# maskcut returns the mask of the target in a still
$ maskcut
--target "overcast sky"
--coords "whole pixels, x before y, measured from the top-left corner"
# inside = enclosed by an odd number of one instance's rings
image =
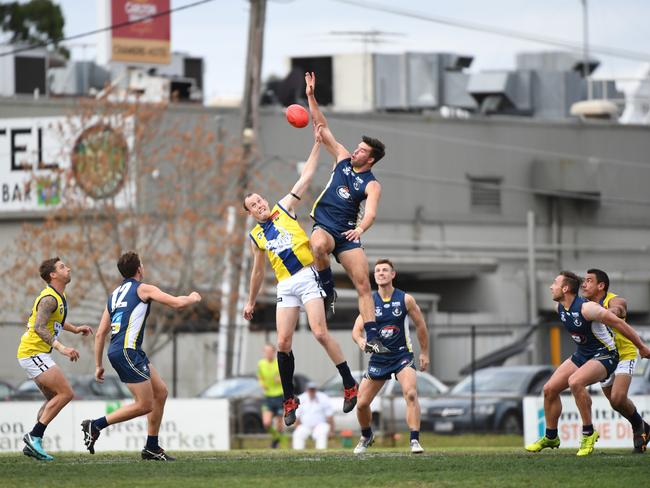
[[[334,0],[268,0],[263,68],[264,79],[271,74],[282,76],[286,75],[287,57],[363,51],[363,44],[329,33],[344,30],[378,30],[401,34],[387,38],[390,42],[369,47],[374,52],[441,51],[474,55],[472,71],[513,68],[515,53],[522,51],[556,50],[556,47],[463,29],[372,10]],[[205,62],[205,99],[242,96],[243,87],[249,2],[245,0],[217,0],[172,15],[172,49],[203,57]],[[399,0],[366,0],[368,4],[393,6],[416,13],[445,17],[576,42],[582,42],[582,9],[580,0]],[[596,45],[650,53],[650,0],[589,0],[590,42]],[[65,35],[73,35],[97,28],[96,3],[89,0],[59,0],[66,20]],[[602,64],[596,73],[596,77],[629,77],[639,73],[642,67],[641,61],[630,61],[595,54]],[[95,58],[94,46],[73,46],[73,58]],[[186,5],[194,0],[171,0],[172,7]],[[74,42],[95,44],[96,39],[89,37]]]

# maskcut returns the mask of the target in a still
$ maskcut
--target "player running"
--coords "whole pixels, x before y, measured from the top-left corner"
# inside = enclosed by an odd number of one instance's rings
[[[368,368],[359,388],[359,396],[357,406],[357,416],[361,430],[361,437],[354,451],[355,455],[363,453],[375,442],[371,426],[372,416],[370,404],[387,380],[394,374],[400,384],[407,405],[406,418],[410,431],[410,451],[417,455],[424,451],[419,442],[420,418],[420,408],[416,386],[416,375],[413,351],[409,335],[409,325],[406,319],[407,315],[415,324],[418,341],[420,345],[419,365],[420,371],[425,371],[429,364],[427,327],[420,309],[414,298],[403,291],[393,287],[393,281],[396,275],[392,262],[388,259],[380,259],[375,264],[374,277],[379,289],[373,295],[378,334],[388,352],[384,353],[373,353],[370,357]],[[366,343],[363,319],[359,315],[352,331],[353,338],[362,351],[366,351]]]
[[[71,268],[57,257],[43,261],[39,268],[39,275],[48,284],[35,299],[27,325],[27,329],[21,338],[17,353],[17,358],[20,365],[33,380],[46,398],[37,415],[37,422],[32,430],[23,437],[25,444],[23,453],[38,460],[50,461],[55,459],[43,449],[42,440],[47,426],[68,403],[73,399],[74,393],[67,379],[51,357],[51,352],[53,348],[74,362],[80,358],[77,349],[65,346],[58,340],[62,330],[86,336],[93,333],[88,325],[76,326],[66,321],[68,310],[66,297],[64,292],[67,284],[71,281]]]
[[[295,208],[312,180],[318,159],[320,143],[319,126],[315,132],[316,139],[310,155],[302,170],[300,177],[289,193],[271,208],[266,200],[256,193],[245,196],[244,208],[259,223],[250,231],[251,247],[254,257],[251,273],[248,301],[243,311],[244,318],[251,321],[258,294],[264,281],[266,253],[278,279],[276,314],[277,344],[277,357],[283,392],[284,422],[288,426],[295,422],[299,400],[294,394],[293,380],[295,360],[292,350],[292,341],[301,308],[306,311],[308,322],[313,334],[336,366],[343,381],[344,389],[343,411],[347,413],[353,409],[356,403],[358,386],[352,375],[338,343],[328,332],[323,299],[324,293],[319,283],[317,274],[312,265],[314,259],[309,247],[309,239],[297,220]]]
[[[141,348],[147,319],[152,302],[157,302],[175,309],[180,309],[199,302],[202,297],[195,291],[186,296],[173,296],[161,291],[158,287],[142,282],[144,275],[144,267],[137,253],[128,251],[119,258],[117,266],[124,280],[109,296],[107,304],[102,316],[95,340],[96,381],[101,384],[104,380],[103,354],[106,337],[111,333],[108,358],[123,383],[126,383],[136,402],[121,407],[108,415],[92,420],[84,420],[81,425],[84,436],[84,444],[91,454],[95,453],[94,446],[102,429],[110,425],[126,421],[146,414],[148,434],[146,444],[141,453],[142,460],[175,461],[174,457],[165,452],[158,444],[158,435],[168,391],[164,382]]]
[[[325,305],[329,313],[333,311],[333,305],[336,298],[332,274],[329,261],[329,254],[333,253],[338,262],[344,267],[358,294],[359,310],[364,322],[369,350],[379,351],[381,347],[376,340],[377,329],[374,314],[367,259],[361,245],[360,236],[372,226],[375,219],[381,192],[381,186],[372,173],[373,166],[385,155],[385,145],[377,139],[364,136],[352,154],[334,138],[321,111],[315,98],[314,91],[316,82],[314,73],[305,73],[306,93],[314,125],[322,125],[321,132],[323,143],[330,154],[336,158],[330,179],[313,205],[311,216],[315,221],[310,241],[319,275],[327,296]],[[362,219],[358,222],[360,207],[365,200],[365,207]]]
[[[608,327],[612,327],[629,339],[639,350],[642,357],[650,357],[650,349],[626,322],[598,304],[578,295],[581,279],[571,271],[562,271],[555,279],[550,287],[553,300],[559,303],[557,310],[563,324],[578,346],[576,352],[559,366],[544,386],[544,409],[546,424],[546,434],[537,441],[524,447],[530,452],[538,452],[545,448],[557,448],[561,445],[558,433],[558,422],[562,409],[560,393],[569,387],[574,397],[583,423],[581,446],[577,452],[577,456],[585,456],[592,453],[599,434],[594,430],[592,422],[591,401],[587,386],[596,382],[606,380],[616,369],[619,359],[613,335]]]
[[[634,404],[628,397],[628,393],[637,360],[637,350],[633,343],[619,332],[613,330],[614,337],[619,356],[618,366],[612,375],[601,383],[602,390],[613,408],[629,421],[632,426],[634,448],[635,452],[641,453],[645,452],[650,433],[650,426],[643,420]],[[627,313],[627,303],[625,299],[609,291],[609,278],[606,272],[594,268],[587,271],[581,290],[584,297],[601,305],[620,318],[625,320]]]

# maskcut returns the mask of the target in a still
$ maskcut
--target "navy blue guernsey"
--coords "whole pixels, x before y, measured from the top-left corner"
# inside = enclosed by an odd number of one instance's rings
[[[377,325],[378,335],[383,345],[390,350],[390,353],[377,354],[373,354],[372,359],[374,360],[386,358],[386,359],[413,352],[409,334],[407,315],[407,310],[405,300],[405,292],[395,288],[389,300],[382,299],[378,292],[374,292],[373,296],[375,307],[375,320]]]
[[[130,349],[141,349],[145,326],[150,309],[150,303],[143,302],[137,294],[137,290],[141,282],[131,278],[126,280],[108,296],[107,308],[110,315],[112,333],[108,353]]]
[[[590,357],[599,352],[606,351],[616,351],[616,347],[613,335],[609,328],[603,324],[595,321],[589,321],[582,316],[581,309],[583,304],[590,301],[583,297],[576,296],[568,311],[564,308],[562,304],[558,302],[558,312],[561,320],[564,326],[578,346],[577,351],[585,356]]]
[[[310,215],[317,225],[321,225],[327,229],[340,233],[356,228],[361,203],[366,199],[365,189],[368,184],[376,179],[370,170],[358,173],[353,170],[350,158],[338,162],[334,169],[327,184],[315,202]]]

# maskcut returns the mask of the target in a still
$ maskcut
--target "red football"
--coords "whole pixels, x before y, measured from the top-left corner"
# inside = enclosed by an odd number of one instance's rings
[[[297,128],[302,128],[306,127],[309,123],[309,115],[307,111],[301,105],[293,104],[288,106],[286,110],[286,117],[289,123],[293,126]]]

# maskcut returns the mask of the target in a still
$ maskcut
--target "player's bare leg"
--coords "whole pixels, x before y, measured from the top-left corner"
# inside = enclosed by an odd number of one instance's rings
[[[355,248],[343,252],[338,255],[339,261],[345,269],[357,292],[359,311],[363,319],[364,323],[374,322],[375,318],[374,311],[374,302],[370,285],[368,262],[364,251],[360,248]]]
[[[334,289],[334,281],[330,264],[330,253],[335,249],[335,242],[333,237],[326,231],[317,227],[312,233],[310,240],[310,246],[314,259],[314,265],[318,273],[321,284],[326,294],[324,305],[328,317],[334,314],[334,305],[336,301],[336,292]]]
[[[161,423],[164,411],[164,408],[168,394],[168,389],[156,368],[150,362],[149,367],[153,397],[152,402],[152,408],[147,417],[147,425],[148,435],[146,444],[141,454],[143,459],[148,460],[152,460],[173,461],[175,458],[166,453],[160,446],[158,442],[158,437]]]
[[[598,361],[592,359],[588,361],[583,365],[568,378],[569,386],[574,397],[583,422],[583,434],[580,448],[577,454],[579,456],[589,455],[593,452],[595,443],[600,435],[594,430],[592,422],[592,402],[590,394],[587,390],[587,386],[594,383],[605,379],[607,375],[607,371],[604,365]]]
[[[47,426],[56,416],[74,397],[74,393],[68,381],[59,366],[55,365],[39,375],[34,380],[41,391],[47,391],[53,394],[41,408],[39,411],[39,421]]]
[[[411,452],[418,455],[424,451],[419,442],[419,436],[421,416],[420,406],[417,393],[416,382],[416,371],[410,367],[404,367],[396,376],[396,377],[401,386],[404,398],[406,402],[406,420],[410,430],[410,444]]]
[[[639,414],[635,405],[628,397],[629,388],[631,383],[632,374],[621,374],[617,373],[614,377],[612,386],[602,388],[603,392],[608,399],[612,407],[629,421],[632,425],[635,451],[641,453],[645,452],[647,444],[650,439],[650,427]]]
[[[354,454],[361,454],[367,450],[367,448],[371,446],[374,441],[374,435],[372,431],[372,414],[370,406],[371,403],[383,386],[385,382],[384,380],[372,380],[365,377],[360,383],[357,404],[357,417],[361,430],[361,436],[359,441],[354,450]]]

